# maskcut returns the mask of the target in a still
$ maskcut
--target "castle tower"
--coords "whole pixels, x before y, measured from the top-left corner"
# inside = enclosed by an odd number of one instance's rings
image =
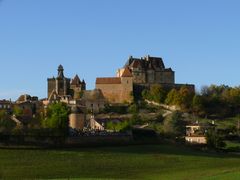
[[[55,77],[51,78],[48,78],[48,98],[50,97],[53,91],[56,91],[57,95],[62,96],[69,95],[70,93],[70,79],[65,77],[64,74],[64,69],[62,65],[59,65],[58,68],[58,75],[55,79]]]
[[[83,111],[77,106],[73,106],[71,109],[71,114],[69,116],[69,127],[72,129],[78,130],[82,131],[84,127],[85,117],[85,115]]]
[[[82,91],[86,90],[86,84],[84,80],[82,82],[80,79],[78,75],[77,75],[71,80],[70,87],[71,91],[72,89],[72,95],[74,99],[78,99],[81,98],[80,95]]]
[[[64,70],[62,65],[59,65],[58,68],[58,78],[62,78],[63,80],[64,76]]]

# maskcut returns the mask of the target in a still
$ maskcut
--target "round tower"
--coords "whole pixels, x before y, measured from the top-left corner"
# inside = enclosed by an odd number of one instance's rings
[[[69,116],[69,127],[73,129],[82,131],[84,127],[85,117],[85,115],[79,107],[75,106],[74,105],[71,109],[71,114]]]

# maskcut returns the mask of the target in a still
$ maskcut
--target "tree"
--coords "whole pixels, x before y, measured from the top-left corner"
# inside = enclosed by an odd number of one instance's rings
[[[208,147],[211,148],[218,149],[224,147],[225,147],[226,144],[224,142],[222,137],[218,134],[217,133],[214,129],[209,129],[206,135],[207,143]]]
[[[5,119],[6,115],[6,110],[0,110],[0,120],[1,120]]]
[[[153,85],[152,87],[151,85],[150,92],[151,100],[152,100],[159,103],[164,103],[164,102],[166,98],[166,94],[167,94],[163,87],[160,85]]]
[[[47,128],[59,130],[64,134],[68,132],[68,118],[69,110],[65,103],[56,103],[55,104],[51,104],[47,109],[47,116],[45,120],[43,122],[44,127]]]
[[[178,91],[176,89],[172,89],[167,95],[167,98],[165,99],[165,103],[169,105],[177,105],[179,100],[179,98]]]
[[[134,103],[134,105],[133,103],[130,107],[129,105],[128,112],[134,114],[138,113],[139,109],[137,104]]]
[[[165,135],[166,134],[174,137],[181,136],[185,134],[185,122],[183,121],[182,114],[180,112],[176,111],[177,112],[174,112],[169,116],[166,118],[165,119],[163,125]]]
[[[196,95],[198,94],[194,95],[192,102],[193,108],[193,112],[197,114],[198,115],[203,116],[205,113],[203,101],[203,97],[200,95]]]
[[[16,123],[10,119],[9,115],[7,114],[6,110],[0,110],[0,132],[5,133],[10,133],[16,125]]]
[[[144,100],[145,99],[150,100],[151,99],[150,96],[149,90],[145,89],[144,89],[141,94]]]
[[[154,85],[150,87],[150,90],[144,89],[142,92],[142,97],[145,99],[159,103],[164,103],[164,102],[166,98],[167,93],[164,88],[160,85]]]
[[[194,94],[194,92],[187,87],[186,86],[182,86],[179,91],[178,95],[179,97],[179,101],[176,103],[178,103],[177,106],[178,104],[181,108],[186,110],[190,108],[191,107]]]
[[[13,113],[15,116],[19,116],[23,115],[23,111],[20,107],[16,106],[15,105],[13,109]]]
[[[125,120],[121,122],[113,122],[111,121],[106,124],[106,128],[111,130],[118,131],[124,131],[130,129],[132,125],[131,121],[127,120]]]

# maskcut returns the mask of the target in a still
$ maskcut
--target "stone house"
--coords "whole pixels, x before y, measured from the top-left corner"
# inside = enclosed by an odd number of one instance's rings
[[[207,133],[209,129],[214,129],[215,127],[214,123],[210,124],[211,123],[204,123],[206,124],[195,122],[197,123],[190,124],[186,126],[186,133],[185,140],[187,143],[194,144],[207,144],[206,133]]]
[[[4,99],[5,100],[0,100],[0,110],[4,110],[8,112],[11,112],[12,110],[13,105],[12,102]]]
[[[94,113],[98,113],[105,108],[106,100],[103,95],[102,91],[99,89],[96,89],[92,90],[87,90],[83,91],[83,95],[81,99],[83,105],[84,104],[86,107],[87,111]]]
[[[28,117],[30,118],[36,115],[40,109],[41,109],[42,105],[41,101],[38,101],[38,97],[34,96],[31,96],[27,94],[23,94],[25,95],[21,95],[17,100],[14,105],[14,107],[20,108],[21,111],[22,109],[22,116]]]

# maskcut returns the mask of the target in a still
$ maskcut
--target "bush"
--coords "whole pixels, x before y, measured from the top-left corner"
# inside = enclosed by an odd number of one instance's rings
[[[105,106],[105,107],[103,111],[103,113],[111,113],[126,114],[128,111],[128,107],[123,105],[116,106],[112,106],[108,104],[106,105]]]
[[[208,136],[206,136],[207,140],[207,146],[210,148],[217,149],[222,148],[226,146],[225,142],[223,141],[224,139],[214,130],[209,130],[206,135]]]
[[[138,113],[139,110],[137,104],[133,104],[128,108],[128,112],[133,114]]]

